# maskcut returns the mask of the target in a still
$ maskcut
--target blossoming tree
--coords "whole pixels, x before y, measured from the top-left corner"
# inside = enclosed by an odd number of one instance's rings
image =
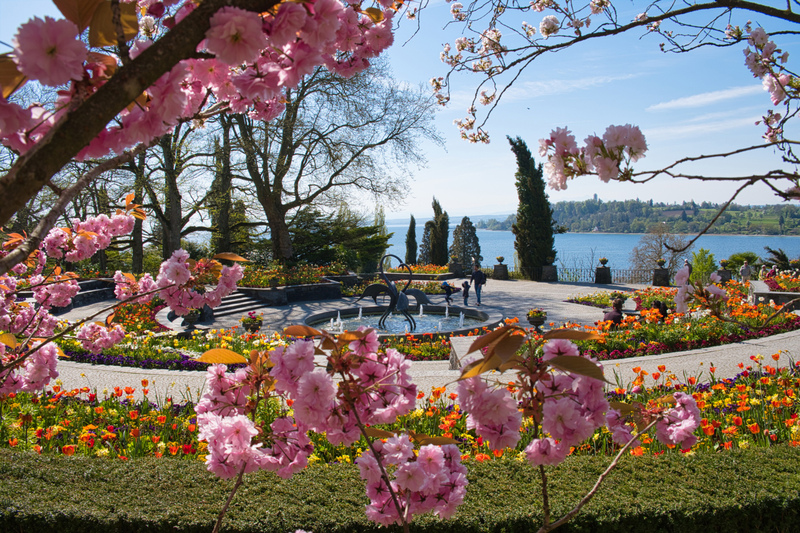
[[[0,194],[5,200],[0,210],[1,225],[49,182],[50,178],[74,158],[81,160],[115,155],[97,173],[117,165],[171,130],[179,121],[203,119],[224,111],[245,112],[255,119],[269,121],[283,111],[282,93],[319,65],[346,77],[363,69],[392,42],[393,1],[384,0],[372,8],[326,0],[302,4],[269,0],[215,0],[199,3],[177,0],[132,2],[79,0],[72,2],[55,2],[66,18],[36,17],[21,26],[13,41],[14,52],[0,56],[0,141],[19,153],[19,158],[0,180]],[[17,88],[29,80],[56,87],[67,85],[52,106],[31,105],[26,108],[7,100]],[[27,256],[54,224],[57,214],[50,216],[15,251],[0,260],[0,274]],[[61,192],[58,209],[80,190],[72,187]],[[108,47],[115,47],[116,54],[107,53]]]

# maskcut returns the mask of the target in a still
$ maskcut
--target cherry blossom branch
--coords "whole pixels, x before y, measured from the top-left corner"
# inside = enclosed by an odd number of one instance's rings
[[[586,494],[574,508],[561,518],[548,526],[546,522],[538,531],[538,533],[546,533],[564,524],[574,517],[595,495],[599,489],[602,483],[609,474],[617,465],[619,461],[624,454],[637,439],[631,438],[619,451],[613,460],[605,470],[598,478],[591,490]],[[647,426],[638,433],[641,434],[652,428],[658,422],[657,418],[650,422]]]
[[[351,401],[351,411],[353,414],[360,432],[367,442],[371,452],[377,463],[381,473],[381,476],[386,485],[398,514],[402,519],[404,533],[410,533],[410,527],[407,518],[407,511],[404,513],[397,496],[397,495],[392,487],[392,483],[384,466],[381,455],[376,450],[373,444],[373,440],[368,434],[365,427]]]
[[[104,172],[114,169],[129,161],[153,145],[157,140],[150,143],[140,145],[132,150],[103,162],[79,178],[75,184],[63,190],[51,209],[39,222],[35,228],[19,246],[0,259],[0,276],[7,273],[12,267],[28,258],[30,254],[38,248],[48,232],[52,229],[60,216],[65,213],[68,205],[88,184]]]
[[[212,533],[218,533],[219,529],[221,525],[225,515],[238,489],[242,484],[245,471],[247,465],[245,463],[241,468],[236,481],[225,503],[219,513],[218,518],[212,531]]]
[[[79,327],[100,315],[116,308],[138,298],[159,292],[163,290],[177,285],[173,284],[166,287],[154,289],[132,296],[109,307],[104,308],[85,318],[80,320],[66,328],[61,332],[48,338],[38,346],[25,353],[23,356],[6,365],[0,365],[0,376],[6,371],[19,365],[35,353],[43,346],[49,342],[54,342],[65,337],[70,333],[74,331]]]
[[[197,46],[205,37],[212,15],[224,6],[235,6],[249,11],[264,12],[278,4],[277,0],[205,0],[172,29],[128,64],[121,67],[107,82],[72,111],[65,114],[39,142],[18,159],[10,171],[0,178],[0,198],[5,199],[0,205],[0,224],[5,224],[18,209],[39,192],[45,183],[96,137],[110,121],[178,62],[195,54]]]
[[[720,208],[716,214],[708,224],[684,246],[680,248],[673,248],[669,243],[665,243],[665,247],[669,250],[673,252],[679,253],[684,251],[691,247],[695,241],[696,241],[711,228],[731,204],[738,195],[741,192],[746,188],[755,183],[756,182],[752,180],[747,182],[737,189],[728,201]]]

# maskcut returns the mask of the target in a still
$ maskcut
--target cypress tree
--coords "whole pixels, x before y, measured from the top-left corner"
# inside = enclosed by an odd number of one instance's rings
[[[449,260],[448,253],[449,219],[447,212],[443,211],[440,204],[434,197],[432,204],[434,215],[431,228],[430,237],[430,263],[436,265],[447,265]]]
[[[424,227],[422,240],[419,249],[419,254],[417,262],[419,264],[431,264],[431,236],[434,224],[432,220],[427,220]]]
[[[525,142],[519,136],[515,139],[507,137],[517,160],[518,168],[515,178],[519,201],[516,222],[512,227],[515,238],[515,247],[523,276],[529,279],[541,279],[541,266],[552,264],[556,256],[554,245],[553,213],[545,189],[542,164],[537,167]]]
[[[405,264],[413,264],[417,262],[417,253],[416,230],[416,222],[413,213],[410,218],[410,222],[405,242],[406,247],[405,260]]]

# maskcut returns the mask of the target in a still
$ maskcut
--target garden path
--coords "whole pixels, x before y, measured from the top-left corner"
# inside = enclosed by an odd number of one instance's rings
[[[663,365],[681,381],[690,376],[696,376],[700,380],[708,380],[710,365],[716,367],[716,377],[732,377],[740,371],[738,364],[754,365],[749,356],[760,354],[765,357],[764,364],[777,364],[769,356],[780,352],[779,365],[784,366],[800,360],[800,330],[761,339],[697,350],[625,359],[615,363],[606,363],[606,375],[609,382],[627,384],[634,379],[633,367],[639,367],[651,373]],[[543,283],[518,280],[489,280],[483,291],[481,309],[508,317],[524,317],[529,307],[543,307],[548,313],[548,321],[556,325],[567,321],[590,325],[603,317],[600,309],[564,302],[572,296],[591,293],[601,290],[631,290],[644,286],[630,285],[600,285],[588,283]],[[136,397],[141,397],[142,379],[148,379],[151,399],[171,397],[176,401],[197,400],[202,393],[205,379],[205,372],[153,370],[94,365],[60,361],[58,368],[63,388],[69,389],[86,386],[99,391],[113,391],[115,386],[136,388]],[[310,314],[354,306],[355,297],[336,300],[297,303],[285,306],[264,308],[264,332],[299,323]],[[428,392],[433,387],[448,385],[451,391],[458,373],[449,369],[449,362],[412,362],[411,374],[420,391]],[[104,304],[97,304],[79,308],[58,317],[75,321],[96,311]],[[215,323],[209,328],[227,328],[238,325],[238,317],[230,317]],[[443,295],[433,295],[432,302],[439,304]],[[474,306],[474,294],[469,298]],[[634,305],[628,300],[626,307]]]

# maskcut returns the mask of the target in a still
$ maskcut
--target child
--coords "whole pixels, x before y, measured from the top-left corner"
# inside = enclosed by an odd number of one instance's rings
[[[452,304],[451,297],[451,296],[453,292],[453,287],[447,281],[443,281],[440,287],[444,290],[445,294],[445,299],[446,303],[448,306]]]
[[[468,299],[470,286],[469,282],[465,280],[462,284],[463,298],[464,307],[468,305]]]

